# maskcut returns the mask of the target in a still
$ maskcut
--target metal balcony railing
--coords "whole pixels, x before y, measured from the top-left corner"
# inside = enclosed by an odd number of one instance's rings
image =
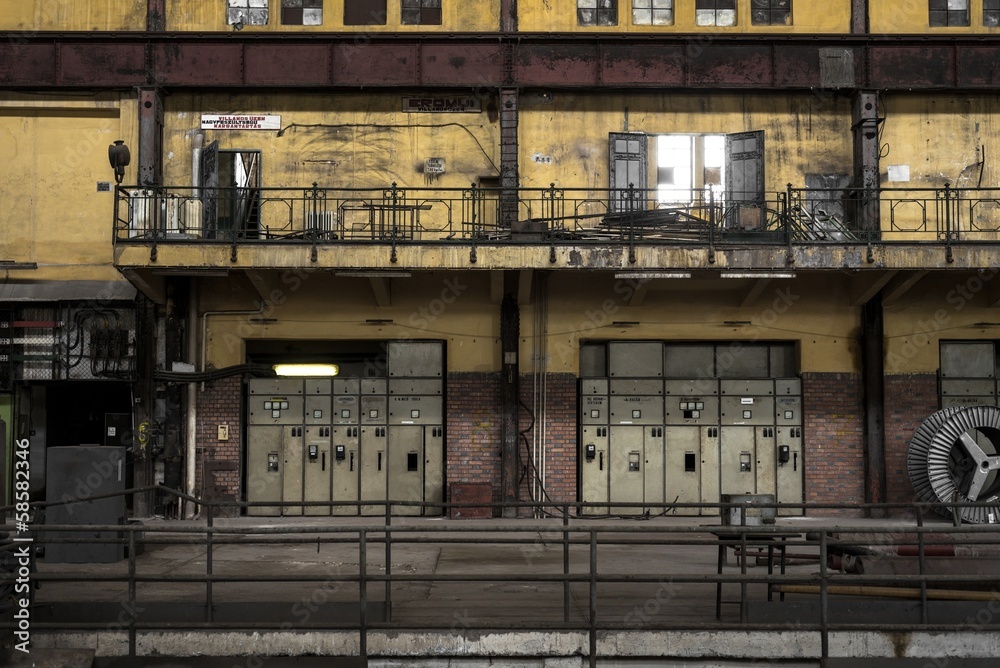
[[[784,192],[719,194],[710,189],[661,191],[644,189],[526,188],[409,188],[393,184],[383,188],[261,188],[117,187],[114,219],[116,243],[173,241],[226,243],[307,242],[315,244],[363,243],[452,243],[669,244],[674,245],[757,244],[984,243],[1000,242],[1000,188],[959,188],[811,189],[789,186]],[[515,225],[501,225],[501,210],[517,212]]]
[[[368,657],[368,635],[406,629],[455,634],[455,616],[447,613],[448,604],[461,614],[460,631],[523,631],[584,634],[588,645],[580,648],[594,666],[599,658],[599,635],[626,631],[756,631],[782,637],[791,629],[815,638],[818,658],[831,657],[830,634],[843,631],[910,632],[970,631],[970,613],[979,631],[1000,631],[991,611],[988,620],[977,620],[976,610],[994,610],[1000,576],[991,565],[1000,555],[998,525],[955,525],[934,517],[930,504],[802,505],[803,512],[904,513],[895,523],[779,518],[776,525],[747,525],[751,512],[744,504],[673,504],[649,509],[653,518],[679,511],[712,512],[695,522],[597,522],[580,516],[583,503],[489,504],[498,510],[512,505],[547,519],[494,522],[427,522],[393,518],[393,507],[420,506],[432,511],[478,504],[364,503],[385,506],[384,518],[303,517],[280,524],[215,520],[223,510],[270,504],[204,502],[159,486],[122,493],[161,492],[202,504],[203,521],[168,525],[68,526],[30,525],[6,548],[62,543],[114,543],[128,547],[126,562],[96,570],[77,564],[46,564],[30,574],[43,588],[33,594],[31,632],[127,631],[130,653],[135,656],[137,636],[153,632],[182,634],[192,630],[329,631],[357,634],[358,655]],[[413,553],[450,546],[483,550],[489,569],[472,559],[463,570],[455,563],[439,572]],[[277,590],[286,614],[301,597],[337,605],[351,614],[334,620],[316,613],[293,621],[272,614]],[[881,604],[884,616],[877,623],[856,619],[857,607],[837,606],[833,599],[846,595]],[[966,554],[993,558],[981,569],[944,572],[930,562]],[[143,557],[141,546],[154,552],[183,545],[185,569],[162,568],[170,559]],[[870,556],[887,555],[906,562],[906,569],[877,572],[857,566]],[[411,601],[417,589],[432,597],[442,587],[431,615],[418,615],[421,605],[393,607],[394,600]],[[109,623],[95,602],[80,607],[79,595],[91,601],[98,590],[121,592],[105,602],[117,617]],[[748,610],[776,615],[790,609],[794,622],[757,619]],[[280,502],[280,506],[314,508],[357,504]],[[910,600],[900,613],[885,612],[886,601]],[[0,575],[0,588],[13,586],[18,572]],[[735,506],[741,521],[720,525],[719,515],[732,518]],[[766,572],[754,568],[751,560],[765,562]],[[0,623],[1,628],[16,628],[15,620]],[[737,557],[736,567],[728,563],[729,553]],[[90,501],[114,495],[86,497]]]

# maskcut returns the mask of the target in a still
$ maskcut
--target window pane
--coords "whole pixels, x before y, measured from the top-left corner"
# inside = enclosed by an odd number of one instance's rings
[[[295,8],[304,6],[302,0],[282,0],[282,8]]]
[[[725,27],[736,26],[736,12],[733,10],[718,10],[717,25],[720,26]]]
[[[303,11],[303,25],[322,25],[323,21],[322,16],[322,8],[305,8]]]
[[[673,0],[653,0],[652,6],[656,9],[673,9]],[[1000,0],[996,1],[1000,2]]]
[[[968,0],[948,0],[948,10],[968,10]]]
[[[673,9],[653,9],[653,25],[673,25]]]
[[[344,25],[385,25],[387,21],[387,5],[386,0],[345,0],[344,11]]]
[[[652,22],[651,9],[633,9],[633,24],[638,25],[650,25]]]
[[[420,8],[415,9],[403,8],[401,14],[401,23],[409,25],[418,25],[420,21]]]
[[[249,25],[266,25],[268,21],[268,9],[250,9],[249,20]]]
[[[711,26],[715,25],[715,10],[696,10],[696,25],[701,26]]]
[[[301,7],[283,7],[281,11],[281,23],[285,25],[303,25],[303,11]]]

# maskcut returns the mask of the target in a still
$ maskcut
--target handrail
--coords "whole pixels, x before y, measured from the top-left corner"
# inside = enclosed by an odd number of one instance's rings
[[[562,619],[492,619],[467,625],[468,629],[586,631],[591,665],[597,665],[599,633],[637,628],[634,620],[603,617],[598,585],[716,585],[720,595],[725,586],[739,587],[740,625],[719,619],[715,622],[643,620],[642,630],[786,630],[786,624],[752,623],[746,615],[750,586],[764,585],[769,593],[791,585],[819,588],[819,620],[798,625],[798,630],[820,634],[821,658],[828,658],[830,632],[870,627],[830,619],[830,602],[842,585],[908,586],[920,592],[920,622],[887,623],[879,627],[891,631],[957,630],[968,624],[928,623],[929,591],[934,585],[995,584],[1000,578],[996,573],[954,575],[927,573],[927,548],[968,544],[993,546],[1000,553],[1000,534],[996,525],[927,524],[927,510],[938,507],[991,506],[987,504],[894,503],[886,504],[780,504],[784,508],[862,512],[904,510],[916,514],[916,525],[901,528],[858,524],[848,527],[854,538],[831,541],[828,534],[845,530],[843,524],[775,525],[674,525],[667,523],[631,522],[608,524],[588,519],[581,511],[589,507],[635,507],[635,503],[538,502],[446,504],[373,501],[365,505],[385,505],[386,515],[361,519],[361,525],[344,523],[341,517],[301,517],[307,523],[278,526],[220,526],[213,521],[222,507],[345,505],[319,502],[258,503],[207,501],[158,485],[86,498],[90,500],[157,490],[202,505],[206,523],[185,523],[175,526],[135,525],[31,525],[36,542],[111,543],[129,546],[127,574],[44,572],[32,576],[39,582],[64,583],[80,581],[127,584],[129,610],[136,610],[137,585],[192,583],[205,585],[205,619],[153,623],[134,614],[128,619],[129,647],[134,656],[138,631],[197,629],[275,629],[277,621],[219,621],[213,617],[218,600],[213,585],[237,583],[344,583],[358,586],[357,598],[350,598],[358,613],[357,621],[302,623],[296,628],[357,631],[361,656],[367,656],[368,635],[372,630],[407,629],[450,630],[451,619],[438,624],[394,619],[391,614],[392,588],[407,583],[511,583],[562,586]],[[381,546],[385,564],[391,565],[393,556],[424,545],[506,545],[530,556],[542,540],[562,549],[562,571],[527,572],[522,563],[500,573],[435,573],[380,571],[372,565],[373,546]],[[349,573],[214,573],[213,554],[221,545],[254,544],[355,546],[359,568]],[[917,575],[850,575],[831,571],[827,560],[851,544],[916,547],[920,563]],[[406,506],[441,509],[485,506],[542,510],[557,520],[534,518],[512,523],[394,523],[392,508]],[[185,544],[205,548],[204,575],[157,575],[138,567],[137,544],[159,545]],[[642,567],[642,546],[699,548],[718,551],[720,561],[717,573],[664,572]],[[768,546],[768,565],[774,565],[773,548],[810,550],[816,554],[819,572],[786,573],[782,556],[782,573],[748,574],[746,560],[750,546]],[[602,548],[628,545],[636,561],[636,572],[615,573],[600,558]],[[701,504],[643,504],[653,509],[695,508],[725,510],[739,506],[744,524],[748,507],[741,503]],[[572,586],[587,586],[587,613],[582,620],[575,619],[569,602]],[[35,623],[36,630],[106,629],[106,622]],[[378,584],[388,614],[384,620],[369,619],[370,594]],[[739,574],[723,572],[722,554],[734,548],[742,560]],[[76,502],[70,498],[59,502],[32,504],[38,508]],[[986,624],[990,630],[1000,630],[999,624]],[[759,503],[755,509],[779,504]]]
[[[216,243],[245,244],[278,243],[343,244],[477,243],[626,244],[695,244],[735,243],[768,245],[904,243],[994,243],[1000,241],[1000,188],[955,188],[946,183],[943,187],[860,189],[794,188],[760,194],[726,193],[698,190],[671,195],[676,201],[662,201],[657,189],[614,189],[557,187],[508,189],[476,187],[404,187],[394,183],[386,187],[355,188],[327,187],[254,189],[256,220],[253,225],[236,225],[217,204],[234,198],[234,189],[217,188],[208,193],[192,187],[152,186],[117,186],[114,217],[115,243]],[[515,196],[522,233],[504,226],[500,206]]]

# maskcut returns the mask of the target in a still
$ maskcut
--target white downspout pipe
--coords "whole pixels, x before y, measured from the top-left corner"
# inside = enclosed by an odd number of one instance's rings
[[[197,382],[191,382],[187,384],[186,399],[186,406],[185,473],[185,492],[190,496],[195,496],[196,456],[197,436],[197,414],[196,410],[197,396]],[[187,359],[192,368],[197,368],[198,356],[198,286],[196,279],[192,279],[189,295],[186,336]],[[184,517],[188,519],[193,519],[196,512],[196,505],[190,501],[186,503]]]

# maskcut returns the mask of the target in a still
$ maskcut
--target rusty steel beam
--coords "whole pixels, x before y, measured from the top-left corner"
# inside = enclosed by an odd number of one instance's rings
[[[7,33],[0,33],[0,88],[130,88],[143,85],[165,88],[286,88],[392,88],[416,86],[492,88],[511,87],[664,89],[766,89],[991,90],[1000,84],[1000,44],[981,35],[932,38],[846,35],[836,36],[563,35],[508,33],[448,35],[355,35],[320,33],[280,36],[237,33]],[[834,55],[839,68],[834,79],[830,78],[831,59]]]
[[[146,30],[149,32],[163,32],[166,28],[166,0],[147,0],[147,25]]]

